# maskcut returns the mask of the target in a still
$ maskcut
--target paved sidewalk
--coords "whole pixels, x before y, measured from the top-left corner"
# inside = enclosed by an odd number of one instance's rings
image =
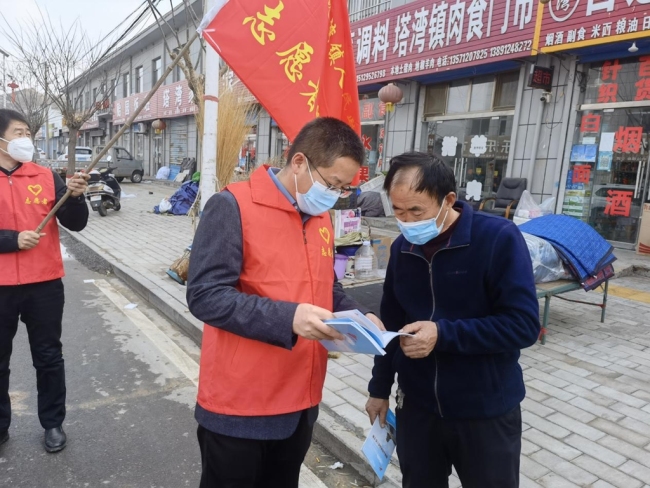
[[[650,268],[650,259],[639,258],[631,252],[618,252],[617,272],[626,277],[616,279],[612,286],[605,325],[599,322],[600,309],[553,299],[546,346],[537,345],[523,352],[521,361],[529,394],[523,404],[524,435],[521,470],[522,487],[650,488],[650,278],[633,275],[634,266]],[[155,184],[123,184],[123,191],[136,197],[124,199],[121,212],[110,212],[104,219],[94,212],[86,230],[74,236],[109,262],[118,276],[126,281],[195,339],[200,340],[201,325],[188,313],[184,296],[186,290],[166,276],[165,271],[193,239],[190,218],[161,216],[151,213],[153,206],[175,189]],[[364,411],[372,358],[364,355],[344,355],[329,362],[322,412],[316,431],[319,438],[332,451],[368,475],[359,450],[370,426]],[[399,485],[401,478],[396,464],[388,471],[385,486]],[[568,297],[597,301],[596,293],[575,292]],[[457,488],[460,484],[455,477],[450,486]]]

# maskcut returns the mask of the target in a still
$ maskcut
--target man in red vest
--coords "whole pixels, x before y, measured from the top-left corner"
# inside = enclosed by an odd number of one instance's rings
[[[80,231],[86,226],[88,211],[84,198],[87,176],[77,175],[68,182],[67,187],[58,174],[31,162],[34,148],[27,122],[20,113],[10,110],[0,110],[0,432],[0,445],[8,440],[11,411],[9,393],[9,367],[13,339],[17,331],[19,319],[26,324],[33,363],[37,371],[38,413],[40,422],[45,431],[45,448],[47,452],[58,452],[66,446],[66,436],[62,428],[65,412],[66,387],[61,338],[64,301],[64,291],[61,279],[64,275],[57,221],[53,218],[40,234],[34,231],[69,187],[73,194],[57,213],[57,220],[69,230]]]
[[[334,238],[329,212],[338,199],[352,191],[349,187],[364,160],[364,148],[357,134],[346,124],[335,118],[316,118],[301,130],[288,152],[288,163],[282,170],[263,165],[252,174],[249,181],[232,184],[208,201],[193,243],[187,293],[188,304],[192,314],[204,322],[198,399],[195,414],[202,457],[201,488],[298,487],[300,468],[310,444],[326,373],[327,352],[318,340],[340,338],[340,334],[323,323],[337,311],[363,308],[344,293],[333,274]],[[383,328],[378,318],[371,314],[370,318]]]

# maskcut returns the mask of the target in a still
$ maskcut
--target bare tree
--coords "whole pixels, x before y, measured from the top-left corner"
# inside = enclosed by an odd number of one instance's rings
[[[2,16],[5,25],[2,31],[13,45],[23,69],[28,72],[63,116],[63,122],[69,131],[67,174],[73,174],[75,170],[75,149],[80,128],[93,117],[96,111],[110,95],[118,78],[119,66],[116,67],[113,75],[109,74],[101,64],[108,54],[101,45],[92,43],[78,20],[70,27],[53,24],[50,18],[41,12],[40,22],[33,20],[15,28]]]
[[[16,91],[12,104],[15,109],[24,116],[28,124],[32,137],[35,137],[38,131],[43,127],[47,120],[47,114],[50,106],[50,102],[43,92],[36,88],[38,85],[28,73],[22,76],[15,74],[11,75],[12,80],[18,82],[20,87],[25,87]]]
[[[192,7],[193,0],[184,0],[175,7],[173,0],[169,0],[170,12],[163,16],[156,6],[159,0],[147,0],[162,34],[166,52],[172,61],[176,58],[185,44],[181,38],[189,38],[190,34],[189,21],[194,25],[192,31],[197,30],[200,19]],[[189,88],[193,93],[198,109],[195,113],[198,134],[201,141],[203,135],[204,113],[205,76],[199,72],[199,66],[205,50],[205,42],[199,37],[200,47],[197,57],[193,60],[189,50],[183,56],[178,65],[183,72]],[[185,10],[186,25],[180,27],[176,25],[175,16],[181,9]],[[182,35],[183,27],[186,31],[185,36]],[[225,65],[223,71],[228,70]]]

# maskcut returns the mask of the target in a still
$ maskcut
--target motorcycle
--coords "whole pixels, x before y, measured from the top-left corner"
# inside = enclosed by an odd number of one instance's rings
[[[92,210],[98,212],[100,216],[105,217],[110,209],[117,211],[121,210],[121,205],[120,201],[121,195],[121,187],[115,178],[112,173],[112,168],[103,168],[99,170],[94,170],[89,173],[90,177],[86,193],[86,197],[90,203]]]

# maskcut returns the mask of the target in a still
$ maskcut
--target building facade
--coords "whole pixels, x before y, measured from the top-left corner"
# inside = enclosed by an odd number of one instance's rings
[[[648,147],[650,96],[650,2],[643,0],[552,0],[545,5],[529,0],[468,0],[444,1],[418,0],[410,2],[393,2],[387,10],[383,2],[350,2],[362,119],[370,173],[375,159],[383,171],[391,156],[413,149],[438,155],[454,169],[461,199],[469,182],[480,182],[482,198],[494,196],[504,176],[527,178],[527,188],[539,203],[550,197],[556,198],[555,211],[584,220],[617,246],[632,248],[637,242],[642,205],[649,200]],[[404,92],[403,101],[383,116],[372,113],[378,90],[388,82],[396,83]],[[364,10],[351,11],[355,3]],[[384,130],[369,128],[376,123]]]
[[[155,23],[129,42],[104,62],[98,72],[109,73],[108,78],[94,80],[82,95],[87,103],[96,103],[96,113],[80,130],[78,145],[94,147],[104,144],[118,132],[132,113],[139,107],[171,62],[166,46],[177,46],[177,36],[185,43],[196,29],[191,14],[182,6],[166,16],[166,22],[162,29]],[[134,158],[144,160],[145,176],[154,176],[160,167],[180,163],[186,158],[197,158],[199,151],[195,115],[197,107],[182,70],[177,67],[165,80],[161,87],[146,105],[132,126],[120,138],[118,145],[124,147]],[[194,43],[190,48],[190,57],[200,73],[203,69],[203,58],[199,43]],[[199,18],[202,14],[202,1],[192,2],[191,7]],[[106,84],[113,88],[107,98],[100,102],[97,93],[106,93]],[[170,30],[169,25],[175,26],[175,33]],[[153,122],[161,121],[155,129]]]
[[[467,182],[481,185],[480,199],[494,196],[504,178],[527,178],[527,188],[538,202],[555,197],[555,210],[586,221],[617,246],[632,248],[637,244],[642,207],[649,197],[650,67],[650,0],[552,0],[545,5],[531,0],[349,0],[349,5],[368,178],[387,169],[391,157],[406,151],[417,150],[439,155],[455,172],[461,198],[466,198]],[[176,69],[119,143],[145,162],[146,175],[153,176],[161,166],[180,163],[185,157],[201,158],[194,114],[197,108],[181,71]],[[144,98],[171,61],[164,47],[165,38],[175,46],[174,36],[155,25],[141,33],[105,63],[117,73],[114,92],[80,134],[79,145],[95,146],[107,142]],[[290,143],[271,116],[261,108],[250,121],[251,131],[242,148],[240,164],[248,166],[285,158]],[[394,83],[403,90],[403,100],[390,110],[378,100],[378,91],[388,83]],[[176,9],[173,19],[182,40],[187,40],[196,27],[183,9]],[[198,42],[190,51],[200,72],[204,69]],[[201,0],[191,4],[197,18],[203,15]],[[102,90],[100,81],[90,89]]]

